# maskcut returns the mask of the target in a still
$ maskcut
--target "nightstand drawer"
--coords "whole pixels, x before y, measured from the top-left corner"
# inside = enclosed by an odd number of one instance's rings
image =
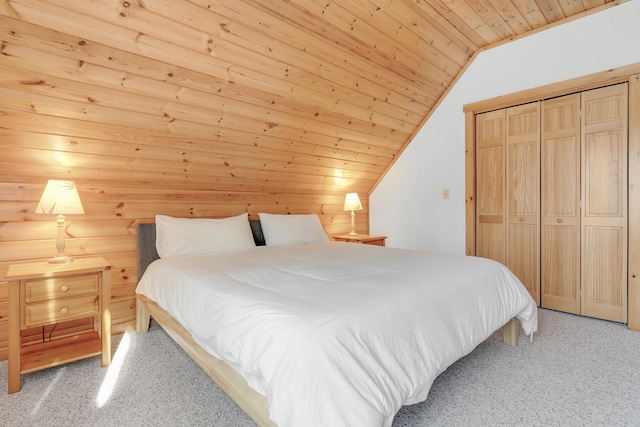
[[[98,295],[83,296],[85,297],[68,298],[53,300],[47,302],[27,305],[24,308],[24,312],[23,327],[28,327],[44,325],[79,318],[99,315],[99,300]]]
[[[98,279],[97,275],[80,275],[74,276],[25,281],[24,289],[24,298],[25,303],[50,300],[57,298],[64,298],[90,294],[98,294]]]

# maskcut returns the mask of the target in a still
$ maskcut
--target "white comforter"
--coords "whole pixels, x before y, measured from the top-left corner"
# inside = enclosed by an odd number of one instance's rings
[[[329,242],[307,245],[263,247],[241,251],[160,259],[150,265],[136,290],[155,301],[189,331],[200,346],[229,365],[246,378],[251,387],[268,397],[270,417],[280,426],[390,426],[400,406],[425,400],[434,379],[459,358],[467,354],[513,317],[520,319],[527,335],[537,329],[537,308],[524,287],[510,271],[500,264],[483,258],[446,255],[347,243]]]

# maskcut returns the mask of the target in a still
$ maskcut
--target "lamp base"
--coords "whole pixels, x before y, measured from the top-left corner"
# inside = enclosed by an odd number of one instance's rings
[[[56,263],[54,264],[63,263],[68,263],[73,261],[73,258],[72,258],[68,256],[56,256],[48,260],[49,263]]]
[[[348,234],[348,235],[353,236],[357,235],[355,228],[355,212],[353,209],[351,212],[351,230]]]

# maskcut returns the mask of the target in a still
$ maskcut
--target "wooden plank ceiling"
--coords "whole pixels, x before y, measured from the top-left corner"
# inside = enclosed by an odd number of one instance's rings
[[[609,0],[251,0],[4,0],[0,2],[2,21],[2,108],[12,111],[13,129],[30,118],[19,112],[36,112],[59,120],[43,124],[38,133],[57,133],[63,138],[79,120],[95,124],[94,136],[113,143],[100,154],[118,155],[132,134],[145,143],[134,156],[135,167],[147,174],[136,177],[142,183],[162,179],[167,174],[201,176],[184,187],[199,188],[205,183],[229,191],[246,189],[268,192],[294,192],[314,194],[345,190],[367,193],[414,134],[473,55],[481,49],[570,18],[606,7]],[[174,153],[165,147],[181,147],[188,141],[189,154]],[[19,92],[29,92],[29,101],[15,95]],[[155,146],[166,158],[154,157]]]

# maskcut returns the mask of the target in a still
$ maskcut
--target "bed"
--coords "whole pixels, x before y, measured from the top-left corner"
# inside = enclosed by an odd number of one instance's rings
[[[345,425],[390,426],[400,406],[425,400],[434,379],[457,360],[467,354],[502,326],[506,343],[516,345],[521,324],[528,335],[537,329],[537,307],[522,284],[501,264],[481,258],[446,255],[340,242],[314,241],[297,244],[266,244],[261,221],[249,220],[251,247],[206,253],[159,257],[155,224],[141,224],[138,228],[137,332],[146,333],[152,316],[169,334],[260,426],[336,426]]]

